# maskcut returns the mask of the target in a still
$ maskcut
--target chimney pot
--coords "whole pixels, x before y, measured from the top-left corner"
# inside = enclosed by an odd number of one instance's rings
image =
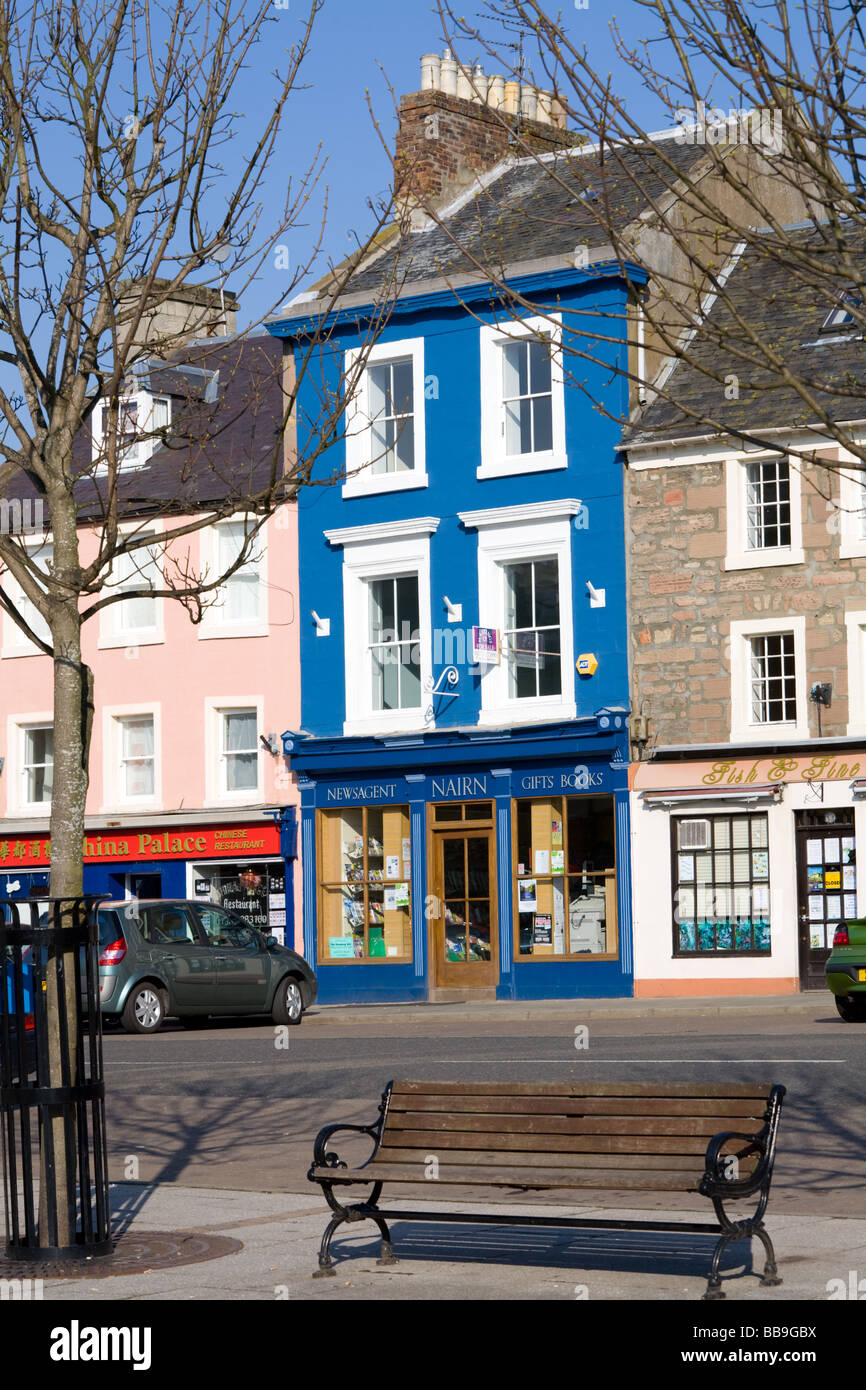
[[[537,102],[535,119],[539,122],[545,124],[551,124],[551,111],[552,95],[549,91],[539,90],[537,93]]]
[[[519,106],[519,97],[520,89],[518,81],[506,81],[504,87],[504,102],[506,113],[515,115],[518,114]]]
[[[473,73],[473,84],[475,89],[474,98],[483,104],[487,103],[489,81],[480,64],[476,64]]]
[[[491,76],[488,80],[488,85],[487,104],[493,109],[498,109],[504,106],[505,98],[505,86],[504,79],[501,75]]]
[[[450,55],[449,50],[445,50],[448,56],[443,56],[440,67],[440,78],[441,90],[445,93],[451,95],[457,95],[457,62]]]
[[[441,61],[438,54],[430,53],[421,56],[421,91],[435,90],[439,87],[440,75],[440,65]]]
[[[465,100],[471,100],[475,99],[475,94],[473,90],[470,72],[466,67],[459,65],[457,71],[457,96]]]
[[[521,114],[528,119],[535,119],[537,100],[536,89],[530,85],[524,85],[521,90],[520,103]]]

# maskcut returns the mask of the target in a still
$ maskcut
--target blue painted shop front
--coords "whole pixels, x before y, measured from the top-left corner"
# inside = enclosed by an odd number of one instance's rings
[[[313,738],[284,735],[302,799],[301,849],[304,911],[304,955],[317,970],[321,1003],[416,1001],[461,995],[507,999],[621,997],[633,994],[630,894],[626,710],[611,710],[573,721],[528,728],[449,730],[403,737]]]

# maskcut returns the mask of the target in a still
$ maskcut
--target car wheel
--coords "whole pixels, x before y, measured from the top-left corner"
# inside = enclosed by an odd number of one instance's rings
[[[161,1026],[165,1017],[165,1000],[162,991],[153,983],[145,982],[132,990],[124,1006],[121,1018],[122,1025],[126,1031],[147,1034],[156,1032]]]
[[[179,1022],[184,1028],[193,1030],[205,1028],[210,1022],[209,1016],[205,1015],[190,1015],[179,1017]]]
[[[303,1000],[298,979],[290,976],[283,979],[277,988],[272,1010],[273,1021],[278,1024],[284,1024],[297,1025],[301,1023],[303,1014]]]
[[[851,1000],[836,995],[835,1000],[837,1010],[841,1018],[846,1022],[866,1022],[866,1001],[860,1000]]]

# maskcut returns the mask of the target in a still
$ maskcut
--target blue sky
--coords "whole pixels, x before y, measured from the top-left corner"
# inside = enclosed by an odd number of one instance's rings
[[[303,73],[311,89],[294,94],[278,157],[267,174],[267,191],[272,194],[274,215],[286,170],[299,175],[310,165],[320,141],[328,161],[310,210],[310,228],[297,228],[286,240],[290,262],[297,263],[319,224],[325,191],[329,197],[325,249],[336,259],[354,247],[353,230],[363,235],[373,224],[366,200],[386,193],[390,182],[390,164],[367,107],[367,90],[389,150],[393,150],[396,120],[390,82],[397,97],[420,88],[420,55],[443,49],[439,17],[428,0],[327,0],[316,21],[312,49]],[[607,29],[613,12],[602,0],[588,0],[588,8],[567,13],[567,1],[562,7],[575,40],[586,43],[600,71],[617,71],[618,61]],[[286,271],[264,269],[259,284],[245,292],[241,318],[245,322],[268,311],[290,277]],[[630,108],[652,129],[667,122],[653,95],[636,87],[634,76],[624,74],[623,87],[629,91]],[[640,7],[627,1],[617,15],[624,31],[632,41],[646,22]],[[291,8],[275,10],[292,36],[302,12],[301,0],[290,0]],[[479,53],[486,71],[494,71],[491,61]]]

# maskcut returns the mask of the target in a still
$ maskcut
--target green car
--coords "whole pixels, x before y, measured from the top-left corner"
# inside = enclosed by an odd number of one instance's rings
[[[175,1015],[185,1027],[202,1027],[210,1016],[267,1014],[278,1024],[300,1024],[304,1012],[314,1001],[318,990],[315,975],[302,956],[261,933],[238,914],[201,900],[133,900],[103,904],[99,910],[99,979],[101,1011],[105,1019],[118,1021],[128,1032],[154,1033],[168,1016]]]
[[[832,950],[825,967],[828,988],[834,993],[837,1010],[845,1022],[866,1022],[866,918],[852,920],[838,927],[834,935]]]

